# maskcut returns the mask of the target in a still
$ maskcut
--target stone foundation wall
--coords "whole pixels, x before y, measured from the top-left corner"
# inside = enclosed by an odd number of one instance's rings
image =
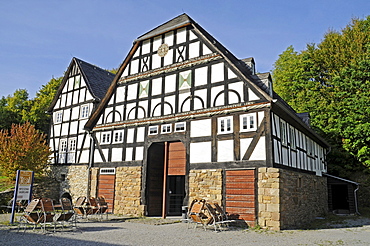
[[[316,217],[325,214],[328,210],[327,191],[326,178],[310,174],[283,169],[271,168],[259,168],[258,172],[258,224],[263,228],[274,230],[279,230],[283,229],[296,228],[311,221]]]
[[[72,196],[72,201],[75,202],[78,197],[87,195],[88,175],[87,170],[87,166],[75,165],[70,165],[72,166],[67,165],[63,166],[64,165],[50,166],[51,174],[60,184],[59,197],[64,193],[68,193]],[[62,175],[64,176],[64,181],[62,176]]]
[[[142,184],[141,177],[141,169],[140,165],[135,167],[117,167],[116,170],[115,193],[114,210],[114,214],[120,214],[138,216],[144,216],[144,206],[140,204],[141,198],[141,188]]]
[[[189,204],[194,198],[199,198],[204,199],[208,201],[216,201],[220,204],[222,204],[222,182],[223,180],[222,169],[211,169],[207,170],[190,170],[189,175]]]

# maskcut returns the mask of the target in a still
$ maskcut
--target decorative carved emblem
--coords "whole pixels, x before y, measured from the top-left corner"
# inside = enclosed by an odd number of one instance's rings
[[[160,45],[160,47],[159,47],[157,52],[160,57],[164,57],[168,52],[169,51],[169,47],[168,45],[164,43],[165,44]]]

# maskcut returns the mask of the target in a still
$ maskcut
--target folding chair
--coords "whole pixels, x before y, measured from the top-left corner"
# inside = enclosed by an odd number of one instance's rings
[[[193,203],[191,209],[189,213],[190,222],[192,223],[196,223],[195,224],[194,230],[198,224],[202,225],[205,230],[206,230],[206,226],[205,228],[206,223],[209,218],[204,213],[205,200],[202,199]]]
[[[101,219],[104,213],[107,215],[107,220],[108,218],[108,204],[103,196],[99,197],[96,198],[96,199],[99,211],[98,213],[101,215]]]
[[[33,199],[27,206],[24,210],[23,216],[20,218],[20,222],[18,226],[18,231],[23,224],[24,226],[24,232],[25,232],[27,224],[29,224],[33,225],[33,230],[36,229],[37,226],[40,222],[42,218],[41,217],[41,211],[37,211],[40,207],[40,199]]]
[[[48,198],[43,198],[40,200],[41,208],[41,218],[40,223],[43,224],[43,230],[45,233],[46,229],[46,225],[48,224],[53,226],[54,227],[54,231],[55,233],[56,223],[54,220],[55,213],[52,199]]]
[[[89,197],[88,207],[87,205],[86,215],[94,215],[99,213],[99,208],[96,198],[92,197],[90,199]]]
[[[77,216],[78,215],[79,215],[83,218],[85,216],[87,216],[86,209],[86,197],[78,197],[76,201],[75,206],[73,208]]]
[[[72,205],[71,201],[67,198],[64,197],[60,199],[61,208],[61,212],[57,218],[56,221],[57,223],[61,223],[63,228],[64,228],[65,223],[67,223],[71,222],[72,226],[74,225],[76,228],[76,219],[75,212]]]

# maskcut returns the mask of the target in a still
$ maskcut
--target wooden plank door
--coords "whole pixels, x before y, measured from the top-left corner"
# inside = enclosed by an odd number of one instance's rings
[[[240,219],[244,220],[249,226],[254,227],[256,219],[256,185],[255,170],[230,170],[226,172],[226,187],[225,191],[226,195],[226,210],[230,216]]]
[[[103,196],[108,204],[108,212],[113,212],[114,210],[114,202],[115,182],[115,174],[101,174],[99,175],[98,184],[98,197]]]

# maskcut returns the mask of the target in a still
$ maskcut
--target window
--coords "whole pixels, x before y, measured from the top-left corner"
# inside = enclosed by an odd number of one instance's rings
[[[110,143],[110,138],[111,134],[109,133],[102,133],[101,138],[101,144],[106,144]]]
[[[67,162],[70,163],[74,163],[75,161],[76,142],[76,138],[71,138],[73,139],[69,139],[68,145]]]
[[[158,134],[158,126],[150,126],[149,129],[149,135],[154,135]]]
[[[82,105],[81,108],[81,117],[79,118],[87,118],[89,115],[89,105]]]
[[[100,174],[110,174],[114,175],[115,173],[115,168],[101,168],[100,170]]]
[[[113,139],[113,143],[119,143],[123,142],[123,131],[115,131],[114,134]]]
[[[240,117],[240,131],[244,132],[247,131],[256,131],[257,129],[256,118],[256,114],[254,113],[250,114],[242,115]]]
[[[161,133],[171,133],[172,129],[172,125],[170,124],[165,124],[167,125],[162,125],[161,128]]]
[[[218,121],[218,133],[220,134],[231,133],[233,132],[232,121],[232,117],[230,116],[231,117],[227,117],[219,118]]]
[[[178,122],[180,123],[175,123],[175,132],[184,132],[186,128],[186,123],[184,122]]]
[[[290,125],[289,131],[290,129],[290,145],[292,149],[296,149],[296,135],[295,128],[291,126]]]
[[[287,135],[286,122],[282,120],[280,122],[280,136],[281,142],[283,145],[287,145]]]
[[[61,123],[63,118],[63,111],[58,111],[60,112],[56,112],[55,115],[55,123]]]

